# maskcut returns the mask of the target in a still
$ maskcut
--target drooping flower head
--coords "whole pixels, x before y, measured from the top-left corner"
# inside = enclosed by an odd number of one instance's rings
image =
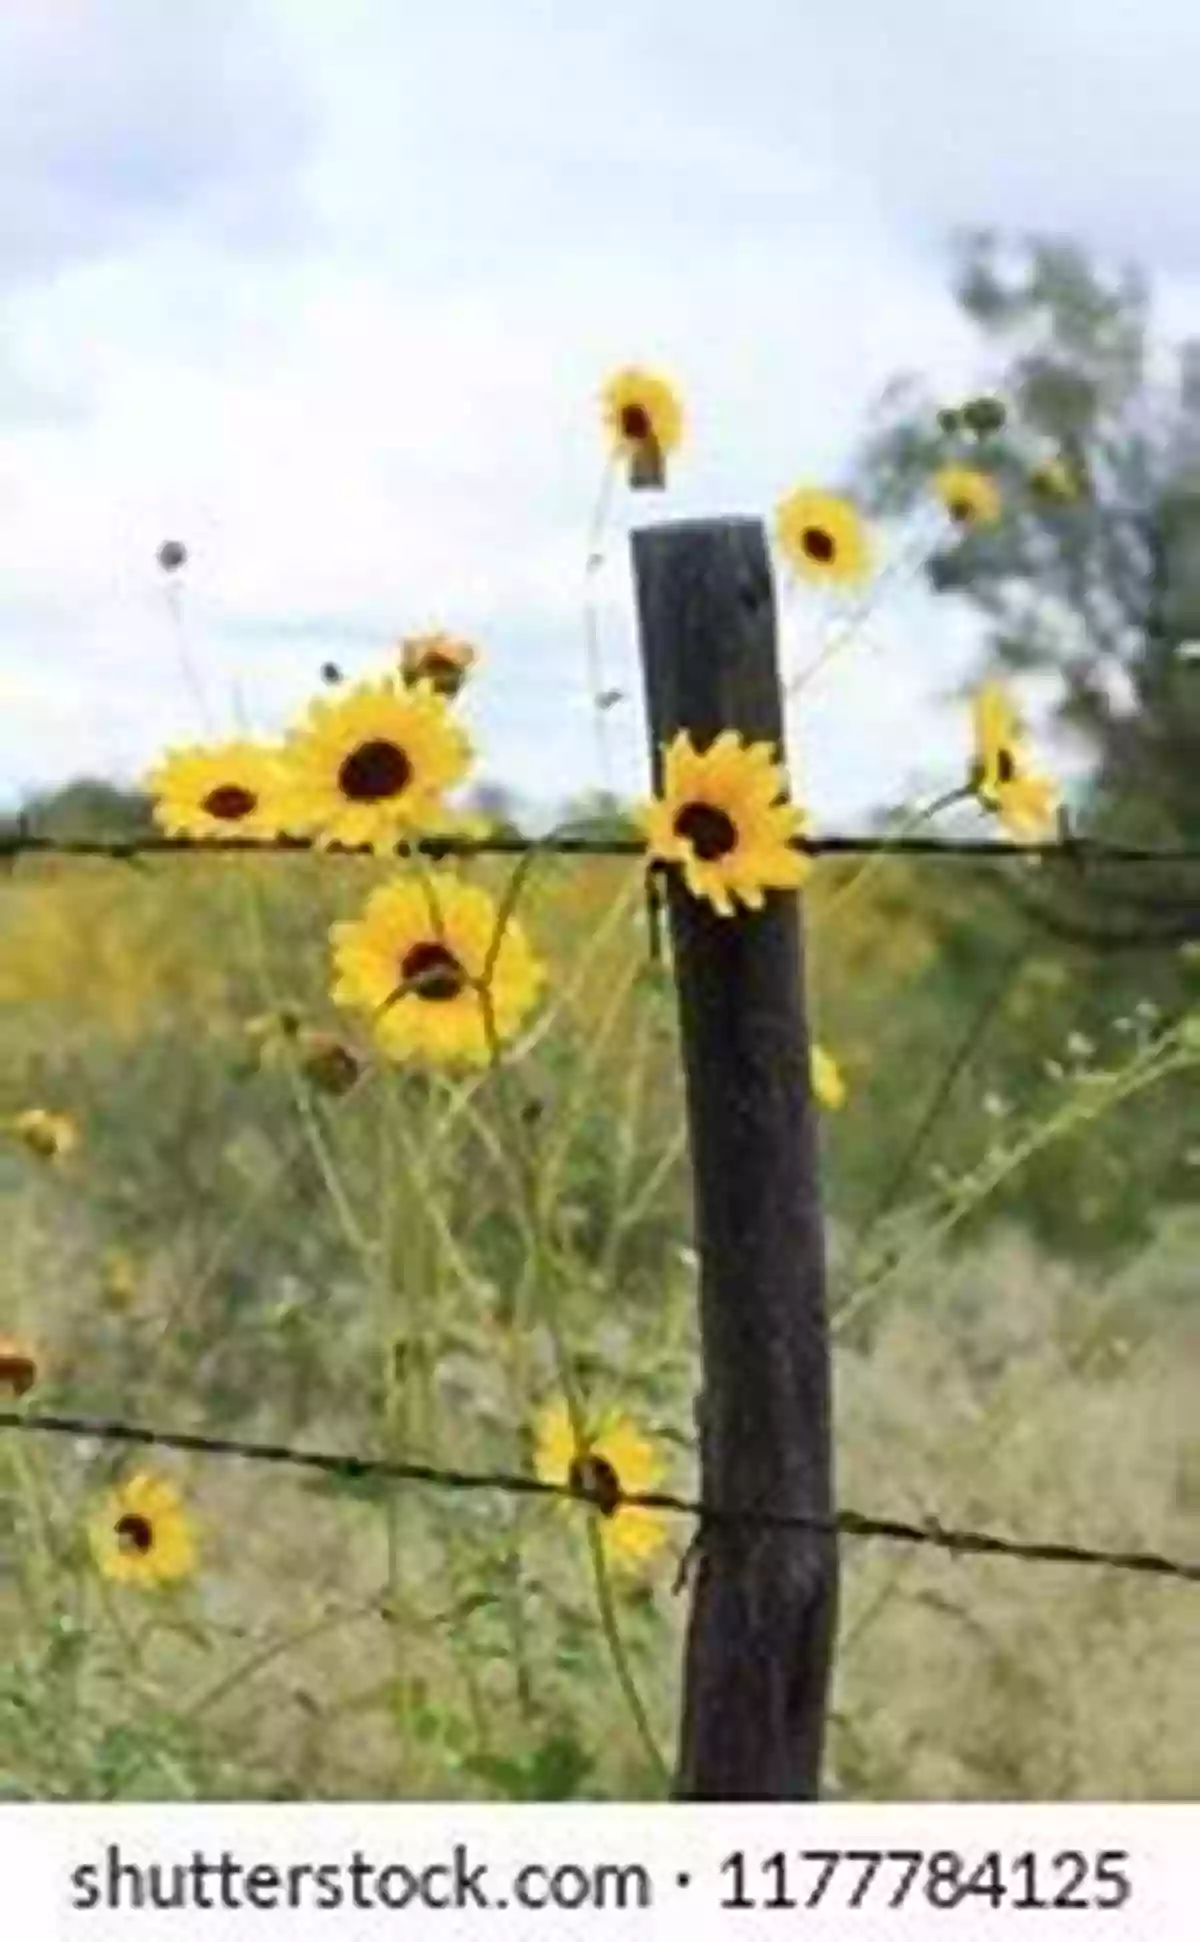
[[[1026,769],[1021,724],[1012,703],[1000,683],[987,682],[978,690],[973,702],[975,748],[968,785],[982,806],[997,817],[1017,840],[1035,840],[1048,835],[1054,826],[1058,791],[1052,780]]]
[[[940,468],[934,475],[933,488],[951,519],[960,527],[970,528],[995,524],[1002,515],[1002,500],[998,486],[990,475],[974,467],[954,464]]]
[[[176,1582],[192,1574],[197,1559],[191,1526],[177,1490],[166,1480],[139,1472],[111,1492],[92,1520],[89,1533],[93,1557],[100,1572],[113,1582],[148,1588]]]
[[[871,571],[871,551],[866,527],[855,506],[849,499],[802,487],[784,498],[776,507],[775,526],[777,544],[791,571],[800,579],[848,587],[865,582]]]
[[[790,845],[807,831],[805,812],[786,799],[786,775],[768,743],[745,744],[739,734],[726,729],[706,749],[698,750],[684,730],[664,750],[663,795],[633,812],[638,823],[646,832],[649,858],[680,867],[690,894],[708,900],[723,916],[733,915],[735,899],[754,910],[762,907],[767,889],[796,889],[811,869],[811,860]]]
[[[426,681],[410,689],[397,680],[361,684],[334,699],[315,698],[303,723],[289,734],[285,743],[282,797],[289,831],[313,836],[318,844],[370,845],[386,851],[407,835],[451,829],[457,820],[442,799],[467,774],[472,755],[471,741],[443,698]]]
[[[407,687],[427,679],[438,694],[449,700],[458,694],[479,658],[477,650],[470,644],[442,632],[409,637],[401,642],[400,653],[401,678]]]
[[[370,895],[360,918],[335,924],[331,930],[335,972],[332,996],[336,1004],[367,1012],[380,1049],[392,1060],[485,1065],[491,1056],[491,1038],[501,1045],[514,1035],[538,999],[546,975],[517,920],[509,914],[497,939],[501,910],[488,892],[443,870],[431,872],[427,880],[406,876],[379,887]]]
[[[277,749],[247,741],[235,741],[221,746],[185,748],[169,753],[148,779],[155,821],[169,835],[203,839],[225,838],[268,841],[282,832],[279,811],[280,765]]]
[[[652,1492],[661,1484],[665,1470],[655,1449],[628,1418],[610,1413],[578,1444],[566,1402],[557,1401],[544,1407],[536,1423],[534,1462],[536,1475],[544,1482],[588,1492],[593,1501],[606,1558],[618,1567],[637,1568],[649,1560],[663,1545],[667,1536],[666,1516],[655,1508],[620,1502],[622,1497]],[[577,1509],[571,1500],[564,1498],[561,1506],[567,1514]]]
[[[353,1050],[332,1033],[304,1026],[297,1035],[296,1048],[299,1069],[303,1077],[318,1091],[334,1097],[340,1097],[352,1090],[362,1075],[363,1066]]]

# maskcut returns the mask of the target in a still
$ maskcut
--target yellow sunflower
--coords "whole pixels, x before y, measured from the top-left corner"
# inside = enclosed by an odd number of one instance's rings
[[[0,1397],[8,1394],[19,1399],[33,1387],[39,1376],[39,1362],[36,1350],[28,1343],[12,1336],[0,1336]]]
[[[77,1149],[80,1137],[77,1124],[69,1115],[57,1113],[40,1108],[30,1108],[16,1115],[10,1123],[14,1134],[36,1157],[49,1161],[57,1161],[67,1157]]]
[[[1017,840],[1035,840],[1049,834],[1054,827],[1057,790],[1051,779],[1028,771],[1024,765],[1021,724],[1007,694],[998,683],[984,683],[973,701],[975,751],[968,784],[982,806],[997,817]]]
[[[89,1533],[93,1557],[102,1575],[115,1582],[150,1588],[187,1577],[194,1571],[196,1559],[192,1530],[178,1493],[169,1482],[140,1472],[112,1491],[92,1520]]]
[[[400,661],[401,677],[406,686],[411,686],[422,680],[429,680],[437,693],[450,701],[457,695],[479,658],[474,647],[445,633],[438,632],[404,639],[400,645]]]
[[[376,684],[366,683],[333,699],[314,699],[304,722],[289,734],[285,747],[282,795],[289,830],[313,835],[319,844],[371,845],[386,852],[400,839],[420,832],[447,831],[463,824],[443,803],[442,795],[465,777],[473,752],[466,733],[428,681],[409,689],[390,677]]]
[[[601,399],[605,424],[614,453],[630,462],[632,484],[661,486],[664,482],[664,461],[680,444],[683,434],[683,410],[678,396],[666,380],[637,367],[627,367],[615,373],[604,386]]]
[[[148,779],[155,820],[167,834],[195,838],[271,839],[281,833],[278,798],[280,775],[278,750],[248,741],[235,741],[221,746],[185,748],[169,753]]]
[[[546,976],[517,921],[509,915],[497,945],[498,906],[486,891],[439,870],[426,879],[405,876],[381,886],[370,895],[361,917],[331,927],[335,972],[333,1002],[368,1012],[381,1051],[397,1061],[486,1064],[490,1057],[489,1031],[501,1044],[513,1036],[537,999]],[[480,987],[487,977],[487,1007]]]
[[[741,735],[726,729],[706,750],[696,750],[687,731],[681,731],[664,751],[663,796],[634,810],[635,821],[645,830],[650,858],[680,865],[690,894],[709,900],[722,916],[733,915],[735,898],[754,910],[762,907],[766,889],[796,889],[810,872],[811,860],[789,845],[808,828],[803,810],[786,800],[786,775],[767,742],[744,745]]]
[[[665,1514],[653,1508],[620,1503],[620,1496],[653,1492],[661,1483],[665,1471],[654,1448],[627,1418],[610,1414],[577,1446],[569,1411],[564,1401],[556,1401],[542,1409],[536,1427],[534,1461],[536,1475],[546,1483],[591,1491],[597,1500],[592,1514],[600,1518],[600,1534],[607,1559],[615,1565],[638,1568],[659,1550],[668,1536]],[[561,1506],[569,1515],[575,1506],[565,1497]]]
[[[830,1111],[838,1111],[844,1104],[847,1097],[847,1088],[839,1066],[832,1056],[819,1045],[815,1044],[810,1047],[810,1067],[812,1092],[820,1107]]]
[[[1001,517],[1002,501],[999,489],[991,476],[975,468],[961,465],[949,465],[939,469],[934,475],[933,488],[952,520],[964,528],[995,524]]]
[[[795,576],[811,581],[846,586],[860,585],[871,572],[871,551],[866,527],[854,505],[847,499],[801,487],[783,499],[776,508],[775,523],[777,545]]]

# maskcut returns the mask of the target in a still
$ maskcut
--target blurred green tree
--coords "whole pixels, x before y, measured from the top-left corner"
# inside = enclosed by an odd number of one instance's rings
[[[147,833],[154,828],[150,798],[141,791],[120,787],[102,779],[82,776],[58,787],[27,793],[16,813],[10,812],[3,820],[10,829],[20,817],[32,832],[59,840],[120,840]]]
[[[1055,717],[1088,765],[1079,798],[1079,828],[1089,835],[1200,850],[1200,660],[1190,644],[1200,641],[1200,343],[1163,349],[1152,336],[1148,282],[1136,269],[1106,276],[1073,241],[972,231],[954,239],[953,291],[960,308],[977,328],[1003,413],[964,410],[909,373],[892,381],[879,401],[857,456],[854,483],[865,506],[881,516],[907,513],[929,497],[932,474],[950,462],[978,467],[997,482],[1005,511],[997,524],[953,529],[925,563],[933,593],[962,604],[981,621],[982,662],[975,672],[1052,685]],[[990,965],[1010,953],[1013,991],[1036,965],[1045,973],[1036,1005],[994,1003],[965,1081],[936,1135],[936,1150],[962,1156],[985,1084],[1003,1101],[1040,1073],[1071,1069],[1062,1049],[1070,1033],[1101,1062],[1195,1004],[1195,962],[1181,945],[1200,936],[1200,873],[1195,862],[1132,868],[1079,857],[1078,866],[1001,866],[942,887],[938,903],[944,950],[930,977],[951,1042],[985,999]],[[990,1209],[1027,1215],[1049,1243],[1075,1251],[1137,1242],[1163,1200],[1196,1200],[1200,1120],[1194,1075],[1187,1075],[1071,1139],[1018,1177]]]
[[[991,231],[966,233],[955,242],[954,295],[1003,369],[996,390],[1005,406],[1003,423],[979,433],[962,421],[946,429],[945,406],[911,375],[892,381],[857,460],[857,483],[866,503],[879,513],[907,511],[926,495],[931,474],[948,461],[978,466],[998,482],[1006,510],[998,523],[957,532],[930,556],[926,571],[934,592],[963,602],[983,620],[988,671],[1055,677],[1058,719],[1092,760],[1086,820],[1091,833],[1193,849],[1200,843],[1200,656],[1191,644],[1200,642],[1200,342],[1164,351],[1152,340],[1146,280],[1132,269],[1106,281],[1076,243],[1029,238],[1015,252]],[[1063,874],[1048,918],[1087,927],[1115,942],[1156,943],[1200,936],[1200,899],[1194,869],[1135,875],[1093,867],[1085,878]]]
[[[476,783],[467,796],[467,808],[488,819],[494,836],[506,839],[519,839],[524,835],[523,824],[524,812],[519,798],[514,790],[502,782],[485,778]]]

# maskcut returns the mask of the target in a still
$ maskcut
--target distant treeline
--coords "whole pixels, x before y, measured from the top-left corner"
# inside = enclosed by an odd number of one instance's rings
[[[122,839],[153,831],[152,799],[146,792],[85,775],[55,788],[28,792],[17,805],[0,811],[0,832],[10,837],[22,821],[31,833],[63,840]],[[489,818],[497,835],[528,836],[552,824],[569,824],[573,832],[598,838],[627,836],[634,832],[627,806],[608,792],[588,792],[548,811],[523,802],[516,792],[503,783],[484,780],[466,795],[467,806]]]

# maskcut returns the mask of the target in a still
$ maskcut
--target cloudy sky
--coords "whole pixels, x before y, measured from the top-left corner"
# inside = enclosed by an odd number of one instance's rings
[[[848,0],[822,13],[787,0],[611,0],[595,10],[561,0],[445,0],[432,11],[363,0],[0,0],[0,797],[83,770],[135,778],[164,744],[250,727],[273,734],[304,704],[327,657],[351,673],[381,670],[396,636],[440,625],[479,641],[487,663],[470,706],[485,770],[544,800],[600,780],[583,673],[583,561],[603,460],[594,397],[604,374],[627,360],[661,366],[683,390],[692,432],[667,496],[615,505],[596,589],[607,678],[637,694],[625,534],[634,520],[769,510],[797,482],[837,483],[873,396],[899,368],[922,371],[951,398],[991,375],[946,294],[948,231],[961,222],[1071,232],[1106,257],[1139,259],[1154,277],[1161,330],[1199,329],[1200,15],[1177,0],[1013,0],[983,15],[949,0]],[[958,777],[962,724],[935,700],[970,658],[970,632],[916,591],[883,602],[856,648],[812,686],[796,728],[806,796],[824,824],[925,779],[936,787]],[[609,723],[615,781],[640,788],[644,758],[637,708],[622,704]],[[185,539],[192,556],[174,608],[154,557],[164,536]],[[818,640],[819,610],[800,604],[789,617],[789,652]]]

